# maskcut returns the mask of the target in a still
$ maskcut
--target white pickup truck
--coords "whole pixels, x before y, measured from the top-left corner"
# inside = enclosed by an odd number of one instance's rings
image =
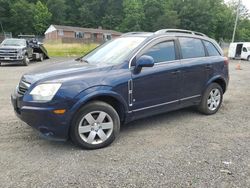
[[[1,67],[1,63],[18,63],[23,65],[28,66],[30,60],[38,60],[43,61],[44,58],[49,58],[47,51],[42,44],[35,40],[27,40],[23,38],[8,38],[3,41],[0,45],[0,65]]]
[[[230,43],[230,44],[228,52],[228,57],[234,59],[241,59],[250,61],[250,42],[237,42],[235,43]]]

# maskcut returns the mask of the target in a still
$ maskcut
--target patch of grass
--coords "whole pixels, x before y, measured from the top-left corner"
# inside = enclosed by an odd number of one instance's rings
[[[84,55],[90,51],[98,46],[98,44],[81,44],[75,43],[71,44],[53,43],[45,43],[44,45],[48,52],[49,56],[54,57],[60,57],[58,56],[67,57],[75,57]]]

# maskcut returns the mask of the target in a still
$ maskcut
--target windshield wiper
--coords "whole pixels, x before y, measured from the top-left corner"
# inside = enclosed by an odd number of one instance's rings
[[[89,63],[89,61],[85,59],[81,58],[78,58],[74,60],[78,61],[83,62],[90,64]]]
[[[85,59],[81,59],[81,62],[85,62],[85,63],[89,64],[89,61]]]

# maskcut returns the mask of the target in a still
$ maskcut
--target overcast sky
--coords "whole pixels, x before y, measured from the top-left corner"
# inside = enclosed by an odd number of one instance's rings
[[[241,0],[243,5],[245,5],[248,9],[250,12],[250,0]],[[224,0],[225,2],[229,2],[231,0]]]
[[[250,12],[250,0],[242,0],[243,5],[245,5],[248,9]]]

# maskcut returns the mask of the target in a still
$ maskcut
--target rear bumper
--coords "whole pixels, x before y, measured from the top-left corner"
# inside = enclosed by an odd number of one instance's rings
[[[11,97],[11,101],[16,114],[19,118],[30,126],[39,131],[42,136],[43,137],[47,139],[57,140],[62,141],[67,140],[68,138],[69,125],[66,120],[67,116],[67,111],[65,114],[61,115],[54,114],[53,111],[57,108],[49,107],[44,107],[24,106],[20,105],[21,103],[21,98],[17,95],[19,94],[12,94]]]

